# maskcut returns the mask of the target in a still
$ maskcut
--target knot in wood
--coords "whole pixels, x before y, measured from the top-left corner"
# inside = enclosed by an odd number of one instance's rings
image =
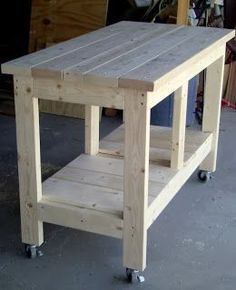
[[[28,203],[26,204],[28,208],[33,208],[33,204],[32,203]]]

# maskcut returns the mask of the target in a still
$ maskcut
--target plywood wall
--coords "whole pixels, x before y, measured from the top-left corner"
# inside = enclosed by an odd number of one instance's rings
[[[107,6],[108,0],[32,0],[31,24],[30,35],[30,41],[29,48],[30,52],[34,51],[47,46],[53,43],[57,43],[83,34],[97,29],[106,25]]]

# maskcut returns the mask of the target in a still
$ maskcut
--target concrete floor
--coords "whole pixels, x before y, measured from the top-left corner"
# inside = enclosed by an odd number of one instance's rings
[[[236,290],[236,204],[235,200],[236,184],[236,136],[235,132],[236,124],[236,112],[223,111],[220,135],[220,142],[218,160],[218,169],[211,181],[206,184],[199,183],[195,173],[148,231],[148,265],[144,273],[147,282],[142,284],[128,285],[124,279],[124,270],[122,266],[122,243],[118,240],[76,230],[45,224],[45,242],[42,248],[44,256],[31,261],[24,257],[22,244],[20,240],[20,229],[15,138],[15,129],[14,118],[0,115],[0,231],[0,290],[10,289],[25,290],[32,289],[57,290],[110,289],[115,290],[122,289],[155,289],[168,290],[173,289],[200,290]],[[45,178],[75,157],[83,150],[83,121],[69,118],[41,115],[43,174]],[[120,119],[103,118],[102,135],[104,135],[119,124]]]

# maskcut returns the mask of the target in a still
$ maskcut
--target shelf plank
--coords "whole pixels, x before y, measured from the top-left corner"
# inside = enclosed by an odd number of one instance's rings
[[[114,191],[123,192],[123,174],[121,175],[99,172],[95,170],[97,168],[93,168],[93,170],[89,170],[77,168],[76,167],[66,166],[55,174],[54,178],[70,181],[83,184],[90,185],[98,186],[102,188],[104,187],[107,188],[114,190]],[[149,195],[152,196],[156,196],[156,191],[157,191],[163,187],[162,183],[160,182],[154,182],[150,181],[149,184]],[[93,167],[97,167],[95,161]],[[123,165],[123,160],[122,162],[122,167]],[[110,159],[108,160],[112,160],[114,159]]]
[[[106,154],[99,154],[94,156],[82,154],[43,183],[43,196],[39,204],[44,205],[48,208],[53,208],[53,212],[50,216],[50,209],[39,208],[43,217],[45,209],[47,212],[45,221],[57,223],[63,225],[70,225],[66,220],[66,212],[71,218],[74,216],[82,216],[80,210],[88,210],[89,213],[113,216],[115,220],[115,225],[119,221],[123,221],[123,186],[124,162],[122,156],[114,156]],[[179,170],[161,165],[157,162],[150,162],[149,167],[148,200],[148,224],[150,225],[175,195],[180,187],[185,183],[188,178],[200,163],[210,151],[212,140],[212,134],[199,131],[187,130],[186,138],[189,152],[185,153],[185,163],[183,168]],[[171,129],[155,126],[151,126],[151,144],[165,146],[171,137]],[[121,126],[106,137],[101,142],[120,146],[120,142],[123,138],[124,128]],[[79,221],[75,221],[69,226],[83,229],[84,225],[81,225]],[[60,217],[60,213],[56,213],[56,207],[60,207],[63,217]],[[96,232],[107,234],[102,224],[103,229],[98,229]],[[159,153],[165,149],[153,147],[153,150],[159,150]],[[119,232],[114,233],[113,230],[111,236],[120,236]],[[90,220],[88,219],[86,227],[89,227]],[[159,143],[160,135],[163,143]],[[94,227],[92,221],[90,226]],[[56,216],[54,221],[54,214]]]
[[[123,204],[122,197],[122,192],[120,191],[104,187],[79,183],[74,181],[52,177],[43,183],[43,200],[54,201],[81,207],[93,209],[101,211],[111,212],[118,215],[122,218],[122,208]]]
[[[150,126],[151,133],[149,134],[151,135],[150,144],[151,147],[166,148],[171,148],[171,140],[172,130],[170,127],[156,126],[152,126],[154,125]],[[206,137],[205,133],[193,128],[194,129],[187,129],[186,132],[186,142],[189,147],[190,152],[198,147]],[[123,124],[109,134],[104,138],[103,137],[102,141],[123,142],[124,138],[124,132],[125,128]]]
[[[68,204],[80,207],[89,208],[98,211],[108,212],[118,216],[122,219],[123,217],[123,171],[121,175],[117,175],[99,171],[101,162],[106,165],[106,161],[111,164],[114,159],[94,156],[91,161],[90,155],[81,155],[81,156],[48,179],[43,184],[43,200],[52,201]],[[153,200],[164,185],[162,183],[154,182],[149,181],[149,205]],[[83,165],[86,160],[90,161],[85,170]],[[121,168],[123,169],[123,161],[119,159]],[[74,167],[75,164],[82,165],[82,168]]]
[[[151,126],[150,149],[150,160],[164,166],[169,166],[171,157],[171,142],[172,130],[171,128],[155,126]],[[100,142],[100,147],[99,152],[101,153],[114,155],[119,156],[124,156],[124,125],[122,125],[116,129],[102,140]],[[186,132],[186,137],[185,148],[184,161],[187,161],[191,155],[205,139],[206,135],[200,131],[187,129]]]
[[[68,164],[68,166],[79,168],[84,170],[85,169],[95,171],[98,173],[102,173],[113,174],[121,176],[123,176],[124,165],[123,162],[123,158],[113,158],[113,156],[106,156],[106,158],[105,159],[103,154],[99,159],[98,156],[88,156],[83,154],[78,157],[75,160]],[[161,183],[167,183],[171,175],[172,170],[166,166],[164,171],[163,166],[159,166],[151,163],[149,166],[149,180],[154,182]]]

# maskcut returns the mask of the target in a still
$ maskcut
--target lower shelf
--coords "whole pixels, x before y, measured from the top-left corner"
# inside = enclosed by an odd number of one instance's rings
[[[100,145],[102,154],[95,156],[91,156],[83,154],[63,168],[43,183],[43,197],[38,206],[39,215],[41,220],[47,222],[80,229],[115,237],[122,238],[123,218],[123,172],[124,162],[122,156],[122,146],[123,142],[122,137],[124,129],[120,127],[102,141]],[[169,128],[161,129],[154,127],[151,131],[151,160],[149,168],[148,225],[149,227],[170,201],[196,168],[201,163],[211,150],[212,135],[208,133],[204,133],[196,131],[188,131],[186,138],[186,142],[185,163],[183,168],[179,170],[173,170],[167,166],[170,143],[171,132]]]

